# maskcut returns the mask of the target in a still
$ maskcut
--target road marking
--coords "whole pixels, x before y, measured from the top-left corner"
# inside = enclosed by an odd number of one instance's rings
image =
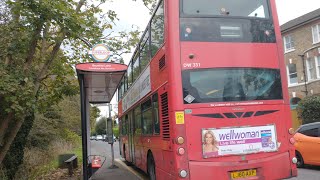
[[[140,180],[144,180],[145,178],[130,167],[126,165],[123,161],[119,159],[115,159],[115,163],[116,162],[121,165],[121,166],[129,171],[139,178]]]

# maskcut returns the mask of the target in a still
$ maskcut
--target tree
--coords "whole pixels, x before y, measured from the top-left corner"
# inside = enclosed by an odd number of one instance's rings
[[[302,124],[306,124],[314,122],[320,122],[320,96],[309,96],[311,97],[307,97],[301,100],[298,104],[297,111],[298,109],[298,115],[302,120]]]
[[[106,134],[106,127],[107,117],[101,117],[96,123],[95,128],[95,132],[99,135]]]
[[[88,57],[86,53],[89,48],[83,44],[83,37],[92,44],[103,41],[110,45],[112,50],[126,52],[138,41],[138,30],[128,33],[126,43],[121,38],[124,34],[107,42],[100,38],[106,38],[111,39],[110,36],[105,37],[103,31],[107,29],[111,29],[113,23],[116,18],[116,13],[110,9],[105,14],[99,6],[106,1],[104,0],[96,1],[100,4],[93,4],[84,0],[75,1],[71,0],[43,0],[39,1],[35,0],[3,0],[0,5],[0,75],[1,79],[0,86],[0,165],[15,139],[21,127],[25,122],[28,129],[32,128],[34,113],[38,111],[43,113],[49,108],[63,99],[63,96],[69,96],[77,93],[77,87],[73,78],[68,78],[74,76],[73,64],[85,61]],[[27,131],[20,136],[27,137],[29,132]],[[148,4],[149,0],[143,0]],[[61,49],[62,45],[64,48],[63,52]],[[30,122],[25,120],[31,118]],[[26,140],[23,137],[21,141]]]

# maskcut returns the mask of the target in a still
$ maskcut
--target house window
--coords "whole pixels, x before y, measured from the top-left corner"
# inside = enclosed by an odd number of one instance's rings
[[[320,56],[316,56],[315,59],[316,67],[316,71],[317,77],[319,80],[320,76]]]
[[[296,68],[296,64],[289,64],[287,67],[288,74],[289,86],[290,84],[294,84],[298,83],[297,72]]]
[[[312,27],[312,31],[313,43],[319,43],[320,41],[320,24],[317,25],[313,26]]]
[[[308,81],[315,79],[315,70],[313,62],[311,58],[310,58],[306,60],[306,66],[307,70],[305,71],[307,71]]]
[[[284,42],[285,52],[287,52],[293,50],[294,50],[294,44],[293,39],[291,35],[286,35],[288,36],[284,36]]]

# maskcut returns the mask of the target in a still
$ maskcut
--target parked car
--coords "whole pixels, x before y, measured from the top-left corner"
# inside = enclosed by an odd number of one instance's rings
[[[117,139],[114,135],[113,137],[113,142],[116,142],[117,140]],[[106,140],[104,140],[108,142],[108,136],[106,136]]]
[[[297,167],[303,167],[305,163],[306,164],[313,165],[320,165],[320,122],[314,122],[316,123],[305,124],[300,126],[297,130],[294,136],[295,141],[296,155],[298,161],[297,163]]]
[[[102,135],[97,135],[96,139],[99,141],[103,141],[103,139],[104,139]]]
[[[96,136],[92,136],[91,135],[90,140],[96,140]]]

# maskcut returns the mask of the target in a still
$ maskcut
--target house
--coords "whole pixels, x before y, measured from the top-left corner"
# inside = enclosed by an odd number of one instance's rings
[[[301,99],[307,96],[316,95],[320,95],[320,8],[290,21],[286,23],[281,26],[281,32],[283,40],[284,46],[284,54],[285,62],[287,69],[287,76],[289,89],[289,93],[291,104],[295,104]]]

